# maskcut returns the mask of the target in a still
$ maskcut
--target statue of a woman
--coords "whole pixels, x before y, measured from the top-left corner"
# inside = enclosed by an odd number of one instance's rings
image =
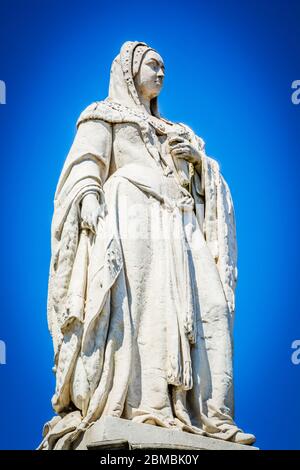
[[[52,252],[48,298],[48,321],[54,344],[56,388],[52,403],[57,415],[44,427],[44,439],[40,447],[46,449],[71,448],[79,434],[100,418],[107,415],[208,436],[244,444],[252,444],[255,440],[254,435],[242,433],[233,420],[232,332],[236,275],[236,242],[234,212],[229,189],[220,172],[217,162],[205,155],[204,142],[187,125],[170,122],[159,114],[158,98],[163,82],[165,65],[159,54],[142,42],[126,42],[112,64],[108,97],[87,107],[79,117],[77,134],[66,160],[57,186],[52,227]]]

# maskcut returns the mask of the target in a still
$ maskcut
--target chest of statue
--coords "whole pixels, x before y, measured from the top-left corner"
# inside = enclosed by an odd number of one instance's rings
[[[116,169],[120,168],[129,163],[136,163],[148,167],[157,168],[157,164],[147,148],[143,139],[142,133],[139,125],[135,123],[122,123],[120,124],[114,124],[113,129],[113,154],[112,156]],[[155,139],[151,132],[147,137],[149,143],[158,153],[160,150],[160,146],[159,141]]]
[[[150,125],[146,137],[142,133],[140,126],[136,123],[119,123],[113,125],[113,155],[112,155],[114,166],[117,169],[129,163],[138,163],[145,166],[156,167],[161,167],[165,173],[169,173],[167,166],[172,173],[177,173],[180,167],[188,176],[188,167],[187,162],[181,160],[179,163],[174,161],[170,154],[168,146],[168,137],[182,134],[182,127],[176,124],[164,126],[164,133]]]

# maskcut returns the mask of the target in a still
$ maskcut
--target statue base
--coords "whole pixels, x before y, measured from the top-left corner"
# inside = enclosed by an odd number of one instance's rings
[[[134,450],[138,449],[159,450],[167,449],[174,450],[256,450],[259,448],[251,446],[238,444],[218,439],[201,436],[178,430],[172,430],[148,424],[140,424],[127,420],[108,416],[100,419],[89,428],[82,437],[81,441],[76,443],[73,448],[77,450],[112,450],[125,449]]]

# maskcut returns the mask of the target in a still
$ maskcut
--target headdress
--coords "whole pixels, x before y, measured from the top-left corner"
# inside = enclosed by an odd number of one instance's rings
[[[138,72],[143,58],[149,50],[154,50],[145,43],[136,41],[135,42],[127,41],[122,46],[119,54],[114,60],[112,64],[111,70],[109,90],[109,99],[124,105],[130,108],[138,108],[140,112],[144,107],[141,102],[134,82],[134,78]],[[153,115],[160,117],[158,109],[157,96],[151,100],[150,106]]]

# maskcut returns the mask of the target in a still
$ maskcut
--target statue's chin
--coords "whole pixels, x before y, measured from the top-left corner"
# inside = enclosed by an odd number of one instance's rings
[[[160,93],[161,89],[161,87],[158,88],[160,89],[158,89],[154,92],[151,94],[151,98],[150,98],[151,100],[158,97]]]
[[[150,99],[156,98],[160,93],[162,88],[162,84],[160,83],[155,82],[148,91],[148,95]]]

